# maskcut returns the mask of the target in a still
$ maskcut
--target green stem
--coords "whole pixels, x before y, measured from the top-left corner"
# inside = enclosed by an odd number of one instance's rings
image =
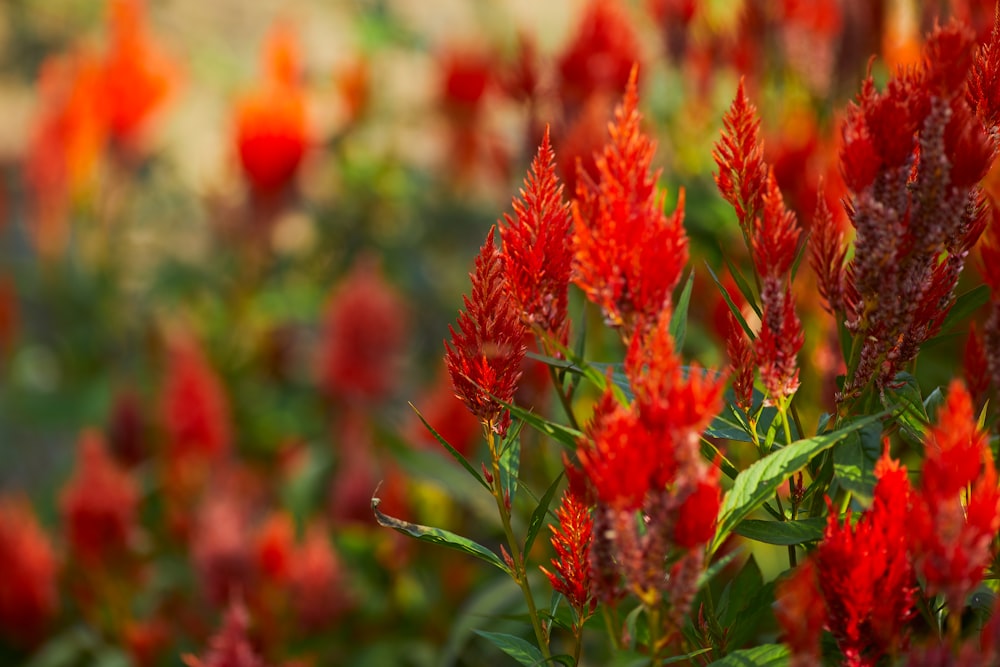
[[[540,650],[544,658],[549,659],[551,655],[546,635],[540,621],[538,612],[533,597],[527,575],[524,556],[512,529],[510,508],[505,500],[505,493],[500,472],[499,455],[496,449],[496,437],[489,423],[485,424],[487,440],[492,461],[493,474],[492,493],[496,502],[514,567],[513,578],[521,589],[527,605],[529,616]]]
[[[616,651],[620,651],[623,647],[621,641],[621,634],[618,630],[617,619],[612,618],[613,611],[606,605],[601,605],[602,615],[604,619],[606,630],[612,642],[613,647]]]
[[[649,627],[649,645],[650,663],[651,667],[655,667],[658,661],[659,655],[660,627],[660,611],[658,606],[647,607],[647,615]]]

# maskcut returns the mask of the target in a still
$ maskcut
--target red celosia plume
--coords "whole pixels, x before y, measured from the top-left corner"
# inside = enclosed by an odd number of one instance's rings
[[[583,173],[578,173],[577,196],[573,206],[574,228],[574,281],[590,299],[601,307],[608,322],[621,330],[624,339],[629,339],[635,331],[653,326],[662,311],[670,307],[672,294],[688,258],[688,242],[683,226],[683,190],[679,196],[677,207],[670,216],[664,215],[664,195],[658,195],[656,185],[659,172],[651,170],[655,143],[641,131],[641,115],[638,110],[637,69],[633,69],[622,104],[617,108],[609,142],[596,160],[599,177],[595,180]]]
[[[184,656],[183,660],[187,667],[268,667],[251,642],[249,635],[250,620],[248,612],[242,602],[233,601],[226,612],[223,627],[211,639],[204,658],[199,658],[189,655]]]
[[[756,108],[747,98],[743,79],[741,79],[735,99],[723,118],[724,129],[713,150],[713,158],[718,168],[715,179],[718,188],[723,196],[733,207],[744,236],[749,238],[754,220],[762,208],[768,172],[763,156],[763,149],[760,133],[760,122]]]
[[[520,365],[525,353],[524,336],[525,329],[518,311],[509,293],[500,253],[494,244],[494,231],[492,228],[476,260],[476,272],[470,276],[472,280],[472,296],[464,298],[465,310],[458,315],[458,332],[450,325],[451,343],[445,342],[446,352],[445,359],[456,393],[485,426],[500,434],[505,434],[510,421],[509,414],[499,401],[511,403],[521,373]]]
[[[567,303],[572,261],[572,248],[570,244],[570,210],[562,195],[562,189],[555,172],[555,159],[547,129],[520,194],[513,202],[514,216],[504,215],[505,224],[500,227],[503,250],[502,255],[511,296],[521,311],[521,318],[527,326],[543,332],[561,345],[566,345],[568,337]]]
[[[264,76],[260,85],[241,99],[236,107],[236,143],[242,167],[254,193],[259,196],[272,196],[279,193],[290,184],[295,175],[310,140],[305,97],[298,81],[298,53],[293,33],[287,27],[279,26],[272,31],[265,51]]]
[[[56,584],[58,566],[50,539],[39,525],[32,509],[25,498],[0,497],[0,570],[3,574],[0,586],[0,636],[17,645],[32,645],[43,637],[47,625],[56,614],[59,600]]]
[[[89,566],[110,561],[126,553],[137,524],[138,489],[134,480],[111,457],[100,434],[95,431],[87,431],[80,435],[76,473],[62,491],[61,506],[67,537],[74,556]]]
[[[210,365],[195,340],[190,338],[178,338],[169,347],[167,361],[167,372],[161,392],[161,415],[163,426],[168,438],[168,453],[173,460],[217,460],[227,454],[230,446],[231,431],[228,402],[222,383]]]
[[[596,608],[597,600],[592,596],[589,565],[593,528],[593,521],[580,472],[567,473],[571,480],[570,485],[564,494],[560,505],[555,512],[559,526],[550,524],[549,528],[552,533],[551,542],[557,557],[550,560],[555,572],[542,567],[554,590],[565,596],[570,605],[578,614],[577,622],[582,623]],[[579,479],[575,485],[572,480],[574,475]],[[573,466],[567,462],[567,471]]]

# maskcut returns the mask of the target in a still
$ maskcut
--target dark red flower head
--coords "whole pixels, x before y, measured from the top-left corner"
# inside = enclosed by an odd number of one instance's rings
[[[25,498],[0,497],[0,570],[3,574],[0,586],[0,636],[17,645],[31,645],[43,638],[47,626],[57,612],[58,600],[56,581],[58,567],[50,540],[39,525],[30,505]]]
[[[228,401],[221,382],[193,338],[179,338],[172,342],[168,351],[167,372],[161,392],[161,412],[163,425],[168,438],[168,452],[173,459],[217,460],[228,452],[230,445],[230,428]]]

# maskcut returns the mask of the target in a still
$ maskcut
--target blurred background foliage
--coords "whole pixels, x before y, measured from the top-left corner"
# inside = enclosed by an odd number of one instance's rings
[[[988,31],[994,9],[987,2],[676,0],[333,1],[150,0],[147,4],[85,0],[15,0],[0,7],[0,496],[29,499],[54,559],[56,601],[41,612],[44,630],[29,638],[0,611],[0,663],[42,667],[177,664],[180,652],[201,653],[231,595],[244,597],[268,661],[360,665],[498,664],[500,654],[470,633],[473,626],[516,627],[517,589],[459,555],[410,542],[374,525],[368,503],[377,485],[392,514],[496,542],[498,527],[487,503],[424,429],[407,402],[474,462],[483,442],[442,372],[442,349],[483,236],[509,207],[547,124],[567,193],[597,147],[633,62],[639,62],[646,129],[656,140],[667,209],[684,189],[695,282],[685,356],[721,366],[724,306],[705,264],[738,296],[724,260],[746,264],[734,215],[714,189],[712,146],[741,76],[761,111],[766,149],[790,205],[807,228],[818,196],[839,211],[843,187],[836,167],[839,116],[869,65],[878,80],[893,66],[911,62],[933,17],[957,14]],[[122,553],[81,571],[72,531],[84,441],[95,438],[132,482],[88,480],[86,494],[100,499],[118,484],[138,489]],[[830,408],[838,360],[834,326],[815,298],[799,297],[807,333],[799,408],[812,426]],[[540,494],[560,468],[557,450],[526,432],[524,482]],[[574,293],[575,336],[585,329],[589,359],[614,363],[622,353]],[[944,383],[957,363],[956,345],[943,344],[916,369],[928,386]],[[526,367],[519,400],[542,412],[551,406],[544,368]],[[298,590],[317,590],[323,603],[288,627]],[[546,544],[538,540],[535,562],[547,562]]]

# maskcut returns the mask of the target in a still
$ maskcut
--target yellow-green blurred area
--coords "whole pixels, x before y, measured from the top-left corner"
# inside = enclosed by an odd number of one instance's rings
[[[386,513],[454,531],[496,549],[501,531],[490,496],[445,452],[408,403],[478,469],[485,448],[479,426],[454,396],[441,360],[478,248],[510,206],[548,125],[567,201],[578,173],[601,147],[630,69],[637,62],[645,130],[655,139],[665,208],[672,212],[683,189],[694,280],[684,357],[715,368],[725,365],[726,304],[707,269],[738,299],[727,265],[747,267],[746,251],[733,213],[715,190],[713,147],[741,76],[761,114],[765,151],[791,208],[805,229],[820,197],[842,212],[837,156],[839,119],[875,54],[874,77],[914,59],[922,32],[939,13],[980,16],[977,3],[832,0],[811,3],[709,0],[306,1],[179,0],[16,0],[0,4],[0,501],[28,502],[0,518],[0,664],[41,667],[177,665],[182,652],[202,656],[231,599],[241,599],[250,612],[250,632],[268,665],[502,665],[507,658],[471,630],[523,633],[525,617],[516,585],[469,556],[409,540],[374,523],[369,505],[377,486]],[[799,358],[804,386],[796,400],[809,431],[831,407],[839,348],[804,261],[796,286],[808,343]],[[522,530],[538,498],[562,470],[561,449],[551,439],[525,427],[517,519]],[[594,362],[621,363],[621,344],[577,291],[570,291],[571,339]],[[549,419],[563,419],[544,366],[526,365],[517,401]],[[15,581],[3,569],[5,555],[30,544],[42,566]],[[954,349],[941,345],[918,370],[937,384],[953,374]],[[551,557],[544,527],[531,553],[533,583],[548,606],[549,590],[537,567]],[[79,538],[73,527],[81,515],[104,517],[104,527]],[[589,664],[602,664],[610,651],[597,630]],[[3,606],[20,593],[38,602],[33,611]],[[92,563],[79,558],[80,540],[101,555]],[[118,535],[114,553],[102,553],[102,538]],[[582,415],[597,392],[578,396]],[[737,462],[754,456],[735,448],[728,454]]]

